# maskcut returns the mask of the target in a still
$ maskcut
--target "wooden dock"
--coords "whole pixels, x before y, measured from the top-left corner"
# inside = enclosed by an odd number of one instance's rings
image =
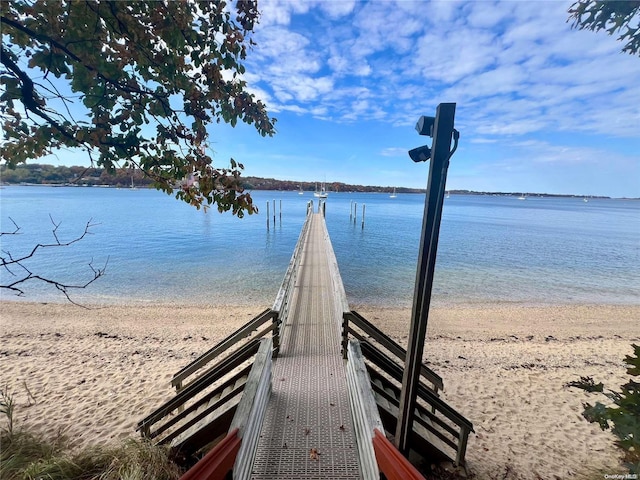
[[[172,382],[177,395],[138,423],[143,436],[171,446],[186,465],[194,465],[182,479],[226,479],[231,471],[233,479],[352,479],[379,480],[381,473],[388,479],[421,479],[421,475],[389,440],[395,432],[402,374],[406,352],[383,333],[349,308],[323,214],[314,212],[309,204],[306,220],[274,305],[175,374]],[[438,391],[444,387],[442,379],[423,364],[412,437],[413,452],[432,463],[446,459],[464,467],[467,438],[474,426],[438,397]]]

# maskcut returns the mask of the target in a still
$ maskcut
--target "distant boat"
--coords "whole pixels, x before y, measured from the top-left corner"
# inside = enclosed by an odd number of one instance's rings
[[[589,201],[585,196],[583,199],[583,202],[587,203]]]
[[[321,188],[319,191],[316,183],[316,189],[314,193],[314,196],[318,198],[327,198],[328,196],[328,192],[326,191],[325,184],[323,183],[321,184]]]
[[[395,198],[397,197],[396,193],[396,189],[394,186],[392,194],[391,193],[390,198]]]
[[[518,196],[518,200],[525,200],[527,199],[526,194],[523,193],[519,198]]]
[[[450,194],[448,190],[446,193],[446,198],[450,198]]]
[[[304,193],[301,186],[300,186],[298,194],[301,195],[305,194]]]

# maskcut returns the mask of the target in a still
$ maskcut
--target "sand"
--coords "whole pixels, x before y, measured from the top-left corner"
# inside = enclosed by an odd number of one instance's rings
[[[581,415],[583,401],[597,401],[601,397],[563,385],[586,374],[614,389],[627,379],[622,358],[632,352],[631,343],[640,343],[640,306],[568,305],[564,306],[480,305],[439,306],[432,309],[424,359],[445,379],[443,398],[474,423],[476,434],[470,436],[467,458],[471,473],[477,479],[602,478],[604,474],[623,472],[612,435],[585,421]],[[52,435],[62,432],[71,438],[77,447],[114,442],[136,434],[135,424],[173,395],[169,382],[173,374],[266,307],[160,305],[156,306],[111,306],[87,310],[68,304],[47,304],[0,301],[0,387],[5,387],[15,396],[17,425],[33,428]],[[401,343],[406,343],[411,310],[351,306]]]

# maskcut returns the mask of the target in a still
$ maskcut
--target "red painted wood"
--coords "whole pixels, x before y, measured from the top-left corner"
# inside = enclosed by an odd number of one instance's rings
[[[420,473],[378,429],[374,429],[374,433],[373,444],[379,469],[385,476],[389,480],[426,480]]]
[[[209,452],[195,465],[182,476],[179,480],[224,480],[228,472],[232,470],[235,460],[241,444],[241,440],[238,436],[238,428],[228,433],[226,437]]]

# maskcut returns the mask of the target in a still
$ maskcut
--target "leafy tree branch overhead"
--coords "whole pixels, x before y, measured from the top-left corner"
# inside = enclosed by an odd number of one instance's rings
[[[640,1],[636,0],[612,1],[604,0],[578,0],[571,7],[568,12],[575,28],[597,31],[604,30],[610,35],[619,34],[618,40],[626,43],[621,51],[633,55],[640,55]]]
[[[3,90],[0,100],[0,115],[4,134],[0,159],[12,166],[69,148],[84,149],[93,164],[114,172],[117,167],[138,168],[153,180],[157,188],[197,207],[215,204],[220,211],[232,210],[238,216],[256,211],[250,196],[244,192],[239,178],[243,165],[231,159],[227,167],[214,166],[206,147],[209,141],[208,124],[224,121],[234,126],[240,121],[253,125],[261,136],[274,135],[275,119],[268,116],[265,105],[248,92],[242,76],[245,70],[243,62],[252,43],[251,34],[259,16],[256,0],[238,0],[229,6],[222,1],[103,1],[18,0],[0,3],[2,35],[0,78]],[[180,182],[193,175],[197,182]]]

